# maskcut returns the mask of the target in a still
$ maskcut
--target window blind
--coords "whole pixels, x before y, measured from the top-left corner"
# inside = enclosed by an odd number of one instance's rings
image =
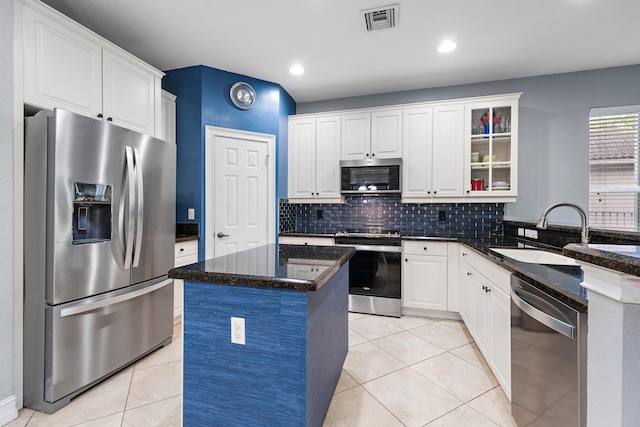
[[[592,228],[633,231],[639,231],[640,225],[640,184],[639,151],[640,141],[639,136],[640,106],[600,109],[592,109],[589,122],[589,156],[590,162],[589,191],[589,221]]]

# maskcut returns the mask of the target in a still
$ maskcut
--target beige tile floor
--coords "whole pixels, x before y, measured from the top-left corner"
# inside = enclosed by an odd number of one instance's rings
[[[475,427],[516,426],[509,412],[509,402],[464,326],[462,322],[414,317],[391,318],[349,313],[349,353],[323,426],[384,426]],[[8,427],[58,427],[81,426],[85,427],[180,426],[181,402],[182,333],[181,324],[176,324],[172,344],[157,351],[73,400],[71,404],[51,416],[25,409]]]

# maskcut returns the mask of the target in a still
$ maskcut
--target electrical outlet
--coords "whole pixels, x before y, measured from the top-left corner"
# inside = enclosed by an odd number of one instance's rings
[[[231,342],[235,344],[239,344],[244,345],[246,344],[245,339],[245,318],[231,317]]]
[[[189,208],[188,211],[188,220],[194,220],[195,218],[195,209],[193,208]]]
[[[525,229],[524,231],[525,237],[528,237],[534,239],[538,239],[538,231],[536,230]]]
[[[525,234],[524,228],[518,228],[517,231],[517,235],[520,236],[524,236]]]
[[[317,218],[318,220],[322,220],[323,218],[323,211],[322,209],[318,209],[317,212]]]
[[[446,211],[442,210],[439,210],[438,213],[438,220],[441,221],[446,221]]]

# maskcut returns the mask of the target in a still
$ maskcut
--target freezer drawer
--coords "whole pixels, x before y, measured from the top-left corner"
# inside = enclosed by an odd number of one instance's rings
[[[171,337],[173,330],[172,318],[173,306],[173,280],[164,278],[164,280],[145,283],[99,296],[57,306],[46,306],[46,330],[44,400],[48,402],[54,402],[118,370],[164,342]]]

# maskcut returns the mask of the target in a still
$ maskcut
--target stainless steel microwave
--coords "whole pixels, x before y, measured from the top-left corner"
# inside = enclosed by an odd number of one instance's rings
[[[340,162],[341,176],[341,193],[346,194],[368,194],[391,193],[401,193],[402,160],[398,158],[392,159],[343,160]]]

